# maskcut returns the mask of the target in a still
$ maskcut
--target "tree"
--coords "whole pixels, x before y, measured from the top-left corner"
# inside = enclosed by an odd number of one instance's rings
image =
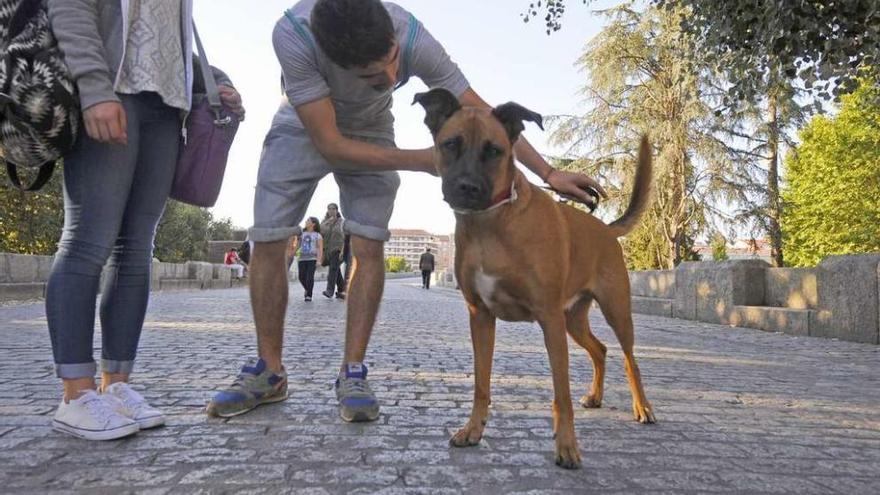
[[[406,261],[403,257],[395,256],[391,256],[385,259],[386,271],[393,273],[403,272],[407,270],[407,265]]]
[[[712,259],[715,261],[723,261],[728,259],[727,248],[727,239],[721,232],[715,232],[711,237],[709,246],[712,253]]]
[[[788,185],[782,194],[787,207],[783,216],[783,233],[789,264],[796,266],[813,266],[827,255],[880,251],[880,88],[865,80],[863,84],[854,94],[843,97],[840,111],[835,117],[817,116],[800,132],[801,143],[786,161]]]
[[[648,134],[656,150],[654,170],[654,200],[641,225],[623,241],[633,268],[671,268],[692,255],[693,238],[705,227],[714,195],[724,194],[725,182],[711,180],[726,174],[732,164],[727,149],[714,133],[717,126],[715,113],[702,96],[708,85],[704,74],[694,70],[692,45],[679,29],[677,14],[649,7],[644,13],[635,12],[629,3],[603,12],[611,21],[588,45],[578,64],[588,75],[588,83],[583,91],[591,107],[585,114],[556,118],[553,139],[556,144],[570,145],[569,154],[599,157],[593,160],[582,158],[572,160],[568,167],[597,176],[610,186],[612,208],[622,213],[633,180],[635,149],[641,135]]]
[[[62,174],[59,168],[46,186],[38,192],[24,192],[10,185],[4,180],[0,180],[0,252],[47,255],[54,254],[62,232],[64,213],[62,187]],[[0,170],[5,170],[5,164],[0,159]]]
[[[156,234],[154,256],[162,261],[169,262],[202,261],[207,260],[207,241],[219,238],[231,239],[232,224],[230,219],[225,219],[218,222],[214,220],[213,215],[206,209],[184,204],[170,199],[167,204]]]
[[[752,74],[782,73],[790,80],[799,77],[815,96],[829,98],[831,94],[843,94],[853,90],[859,70],[880,64],[880,11],[875,0],[836,0],[832,2],[823,0],[727,0],[650,0],[653,4],[679,13],[682,30],[692,37],[702,59],[708,59],[712,69],[722,74],[733,83],[729,89],[728,99],[754,100],[763,91]],[[548,34],[560,28],[566,5],[565,0],[533,1],[523,16],[525,20],[545,14],[544,18]],[[581,0],[582,5],[590,2]]]

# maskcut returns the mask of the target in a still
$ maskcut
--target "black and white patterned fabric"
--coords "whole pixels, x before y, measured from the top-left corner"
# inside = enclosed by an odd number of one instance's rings
[[[75,83],[72,79],[50,28],[46,6],[44,0],[0,0],[0,150],[7,165],[29,168],[50,167],[74,145],[79,124],[80,116]],[[14,167],[9,170],[13,182],[18,182]]]

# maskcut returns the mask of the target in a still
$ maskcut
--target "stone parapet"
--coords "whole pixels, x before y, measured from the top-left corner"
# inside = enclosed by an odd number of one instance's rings
[[[45,296],[45,288],[51,269],[54,256],[38,256],[0,253],[0,302],[40,299]],[[240,281],[232,279],[232,269],[224,265],[201,262],[169,263],[153,261],[151,273],[151,290],[170,290],[228,288],[240,285]],[[107,273],[106,268],[102,275],[102,281]]]

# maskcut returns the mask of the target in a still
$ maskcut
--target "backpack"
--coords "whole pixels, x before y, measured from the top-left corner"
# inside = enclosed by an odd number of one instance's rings
[[[244,263],[249,264],[250,262],[250,241],[246,240],[239,246],[238,251],[239,257]]]
[[[44,0],[0,0],[0,147],[11,182],[19,189],[33,191],[42,187],[51,177],[57,160],[74,146],[80,120],[79,103],[75,85],[50,27],[47,7]],[[39,169],[38,176],[32,185],[22,187],[16,167]]]

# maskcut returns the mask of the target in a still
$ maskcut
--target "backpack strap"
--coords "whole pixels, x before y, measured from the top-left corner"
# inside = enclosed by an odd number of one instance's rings
[[[404,86],[408,81],[410,77],[409,70],[410,72],[413,48],[419,29],[419,24],[414,15],[410,12],[409,17],[409,25],[406,43],[402,56],[401,66],[403,77],[397,84],[394,89],[398,89]]]
[[[33,183],[26,187],[23,186],[19,177],[16,166],[7,162],[6,165],[6,169],[11,183],[17,188],[24,191],[35,191],[41,189],[51,178],[57,163],[53,161],[46,164],[39,168],[38,174]]]
[[[310,32],[306,29],[302,20],[294,16],[294,14],[290,10],[286,10],[284,14],[285,16],[292,25],[297,32],[300,37],[314,50],[316,49],[316,45],[314,40]]]

